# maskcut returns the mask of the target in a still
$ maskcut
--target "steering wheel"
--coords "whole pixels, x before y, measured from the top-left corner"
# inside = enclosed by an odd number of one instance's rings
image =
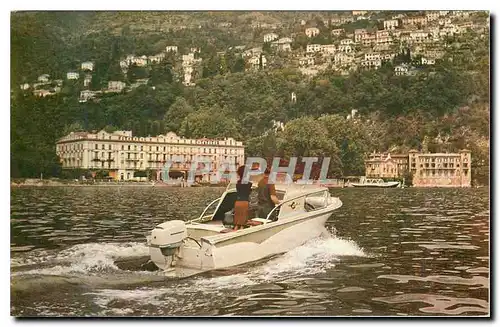
[[[277,221],[278,219],[278,218],[280,211],[281,207],[278,207],[269,218],[273,221]]]
[[[314,206],[309,203],[305,202],[304,205],[305,209],[308,211],[314,210],[315,209]]]

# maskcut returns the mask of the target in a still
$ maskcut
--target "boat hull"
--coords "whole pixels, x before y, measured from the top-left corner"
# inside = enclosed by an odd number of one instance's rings
[[[180,248],[180,256],[174,267],[163,271],[166,277],[175,278],[183,278],[214,270],[225,269],[250,263],[287,252],[327,232],[324,226],[326,222],[336,208],[313,214],[307,218],[289,219],[270,223],[265,225],[230,233],[234,236],[213,244],[202,240],[199,245],[193,242]],[[158,248],[150,247],[150,254],[152,258],[162,256],[161,252]]]
[[[352,183],[350,184],[354,187],[362,188],[360,187],[367,188],[394,188],[399,186],[401,184],[398,182],[386,182],[388,183],[380,184],[370,184],[356,183]]]

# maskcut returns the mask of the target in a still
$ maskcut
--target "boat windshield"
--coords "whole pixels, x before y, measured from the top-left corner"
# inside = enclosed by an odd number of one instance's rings
[[[306,185],[278,185],[276,191],[279,199],[281,203],[272,210],[267,217],[257,217],[255,218],[269,219],[271,213],[277,211],[277,217],[283,217],[296,214],[302,212],[307,212],[323,208],[328,204],[329,192],[326,188],[311,187]],[[228,213],[233,210],[236,199],[236,184],[229,185],[222,196],[214,200],[208,204],[199,217],[190,221],[195,224],[206,223],[213,221],[223,221]],[[251,203],[251,207],[255,216],[256,208],[257,203]],[[256,184],[251,188],[257,188]]]

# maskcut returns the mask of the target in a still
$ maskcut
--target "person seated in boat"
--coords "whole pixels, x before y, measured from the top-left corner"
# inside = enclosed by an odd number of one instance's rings
[[[269,183],[270,170],[267,168],[264,173],[263,178],[259,182],[257,188],[258,197],[259,213],[259,218],[267,218],[268,215],[274,208],[280,202],[276,194],[276,191],[274,183]]]
[[[248,181],[244,184],[243,179],[245,168],[245,166],[240,166],[237,171],[238,179],[236,186],[236,192],[237,194],[234,209],[234,230],[242,229],[246,224],[248,218],[249,206],[250,195],[252,188],[252,183]]]

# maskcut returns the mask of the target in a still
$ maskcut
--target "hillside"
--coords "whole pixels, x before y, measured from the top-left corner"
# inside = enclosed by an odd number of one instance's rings
[[[426,148],[433,151],[455,151],[465,147],[471,149],[475,168],[473,178],[484,183],[488,181],[489,141],[489,39],[472,30],[443,40],[437,44],[445,54],[432,65],[423,65],[415,47],[399,43],[400,50],[392,60],[384,61],[379,69],[355,69],[344,75],[333,68],[333,59],[317,54],[311,56],[319,66],[324,62],[327,68],[313,76],[306,75],[297,62],[304,56],[306,44],[340,44],[328,33],[332,29],[342,27],[348,32],[364,26],[375,31],[388,13],[374,13],[369,19],[325,26],[324,21],[336,18],[340,13],[260,12],[188,12],[78,12],[74,13],[13,13],[11,21],[11,73],[12,78],[11,131],[11,176],[30,177],[61,174],[54,148],[57,138],[76,130],[129,129],[136,135],[152,135],[172,131],[186,137],[234,137],[245,142],[248,155],[307,154],[303,149],[333,156],[338,175],[362,174],[364,154],[374,151],[419,149]],[[167,53],[161,63],[140,67],[132,64],[124,74],[119,64],[127,55],[154,56],[174,45],[178,47],[178,53]],[[292,51],[280,54],[263,43],[262,36],[270,32],[293,37]],[[31,88],[24,92],[18,87],[24,83],[33,84],[41,74],[49,74],[54,83],[50,87],[56,91],[45,97],[35,96]],[[259,46],[268,59],[267,66],[250,64],[249,59],[234,49],[241,45],[248,49]],[[193,48],[201,50],[193,58],[202,60],[193,66],[194,85],[184,84],[185,56]],[[66,79],[66,72],[79,72],[81,63],[88,61],[95,65],[91,73],[80,72],[81,78],[74,81]],[[122,82],[127,88],[117,93],[105,92],[109,81]],[[413,75],[396,75],[393,71],[401,64],[413,66]],[[286,123],[285,132],[268,133],[274,119]],[[310,39],[304,36],[304,28],[317,25],[321,35]],[[81,91],[102,92],[97,99],[81,102]],[[300,139],[288,132],[300,129],[323,132],[305,135]],[[356,59],[372,50],[356,46]],[[359,119],[345,119],[352,109],[357,109]],[[92,76],[89,85],[84,87],[83,77]]]

